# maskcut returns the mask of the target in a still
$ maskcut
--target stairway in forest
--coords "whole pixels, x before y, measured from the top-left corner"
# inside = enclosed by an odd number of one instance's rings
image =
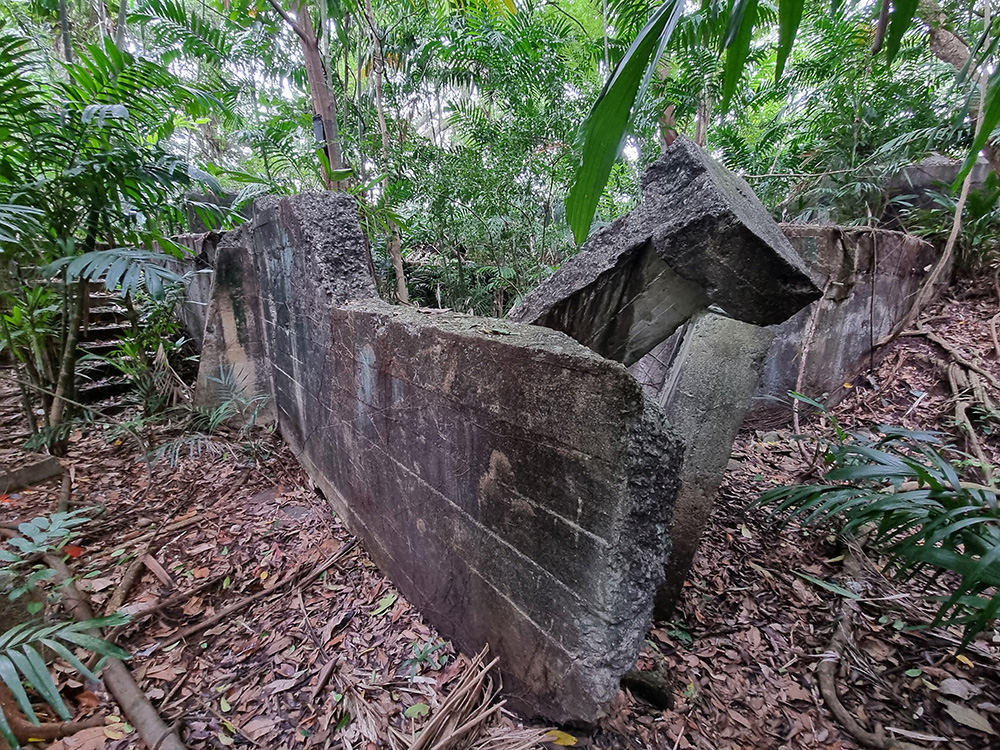
[[[119,294],[107,291],[103,284],[94,283],[90,287],[88,305],[81,332],[79,345],[81,361],[77,364],[77,400],[81,403],[104,411],[115,410],[117,399],[130,388],[129,380],[109,361],[84,356],[108,357],[119,345],[121,340],[129,334],[128,314]]]

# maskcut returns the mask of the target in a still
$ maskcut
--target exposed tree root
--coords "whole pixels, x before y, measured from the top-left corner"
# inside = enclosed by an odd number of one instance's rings
[[[886,736],[884,729],[877,724],[873,733],[863,728],[851,713],[841,702],[836,686],[837,666],[843,662],[845,657],[853,648],[853,639],[851,632],[855,602],[845,597],[842,601],[840,613],[834,633],[827,650],[827,657],[820,662],[817,668],[817,679],[820,692],[827,707],[846,732],[859,743],[875,750],[923,750],[919,746],[904,742],[899,742]],[[844,573],[848,580],[860,580],[861,567],[852,545],[849,544],[844,560]]]
[[[1000,392],[1000,381],[981,365],[967,358],[950,342],[922,324],[918,324],[916,329],[900,334],[906,336],[922,336],[943,349],[948,358],[947,362],[934,358],[944,372],[954,399],[954,411],[956,423],[960,429],[969,450],[979,462],[986,485],[993,485],[995,480],[993,469],[986,455],[969,414],[970,408],[979,407],[988,414],[997,411],[996,403],[987,390],[984,381]]]
[[[104,716],[97,716],[78,721],[54,722],[37,725],[28,720],[20,710],[12,692],[0,681],[0,707],[6,717],[16,739],[23,745],[35,740],[53,741],[72,735],[81,730],[105,725]]]

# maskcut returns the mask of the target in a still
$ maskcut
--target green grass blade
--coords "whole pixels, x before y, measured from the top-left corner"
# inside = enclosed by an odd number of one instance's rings
[[[854,600],[859,600],[863,597],[845,588],[833,583],[827,582],[799,571],[791,571],[797,576],[821,588],[844,597]]]

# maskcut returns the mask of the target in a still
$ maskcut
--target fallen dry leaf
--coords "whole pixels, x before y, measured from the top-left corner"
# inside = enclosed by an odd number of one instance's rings
[[[956,703],[942,699],[939,699],[944,706],[947,713],[958,722],[973,729],[993,735],[996,734],[986,717],[974,710]]]

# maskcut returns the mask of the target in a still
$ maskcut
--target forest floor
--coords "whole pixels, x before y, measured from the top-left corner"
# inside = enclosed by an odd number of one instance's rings
[[[370,748],[387,746],[390,726],[409,737],[434,715],[467,664],[393,587],[314,490],[290,453],[274,436],[261,433],[250,447],[230,445],[183,455],[176,467],[141,462],[136,443],[97,427],[74,435],[64,464],[74,471],[73,507],[101,507],[107,510],[85,526],[71,551],[73,567],[98,611],[110,600],[133,560],[143,559],[142,575],[128,591],[125,608],[134,619],[117,634],[117,642],[134,655],[129,664],[146,695],[191,748]],[[801,480],[813,454],[785,428],[743,431],[675,621],[653,626],[639,660],[640,669],[665,665],[673,678],[674,709],[660,711],[622,690],[609,715],[594,732],[566,729],[580,748],[858,748],[830,714],[817,685],[816,669],[828,649],[843,601],[825,582],[842,581],[844,545],[828,532],[774,526],[764,511],[746,508],[764,488]],[[878,722],[890,736],[927,748],[973,749],[1000,746],[1000,643],[984,636],[960,653],[958,630],[909,630],[934,610],[915,587],[887,581],[878,571],[878,560],[864,560],[871,593],[853,612],[854,647],[836,682],[843,703],[869,731]],[[878,354],[874,370],[858,378],[832,413],[848,430],[870,428],[879,423],[955,431],[951,397],[940,363],[945,353],[925,337],[902,337]],[[988,325],[998,306],[992,289],[985,288],[941,301],[923,320],[966,356],[1000,378]],[[55,750],[113,750],[142,746],[103,691],[65,672],[59,682],[78,716],[104,711],[108,724],[51,744]],[[54,511],[61,484],[57,480],[0,498],[0,522],[7,524]],[[17,410],[16,390],[0,381],[0,425]],[[831,432],[830,420],[813,417],[803,421],[802,433],[815,439]],[[0,441],[0,466],[24,460]],[[997,459],[998,440],[984,441],[989,458]],[[325,570],[309,584],[308,572]]]

